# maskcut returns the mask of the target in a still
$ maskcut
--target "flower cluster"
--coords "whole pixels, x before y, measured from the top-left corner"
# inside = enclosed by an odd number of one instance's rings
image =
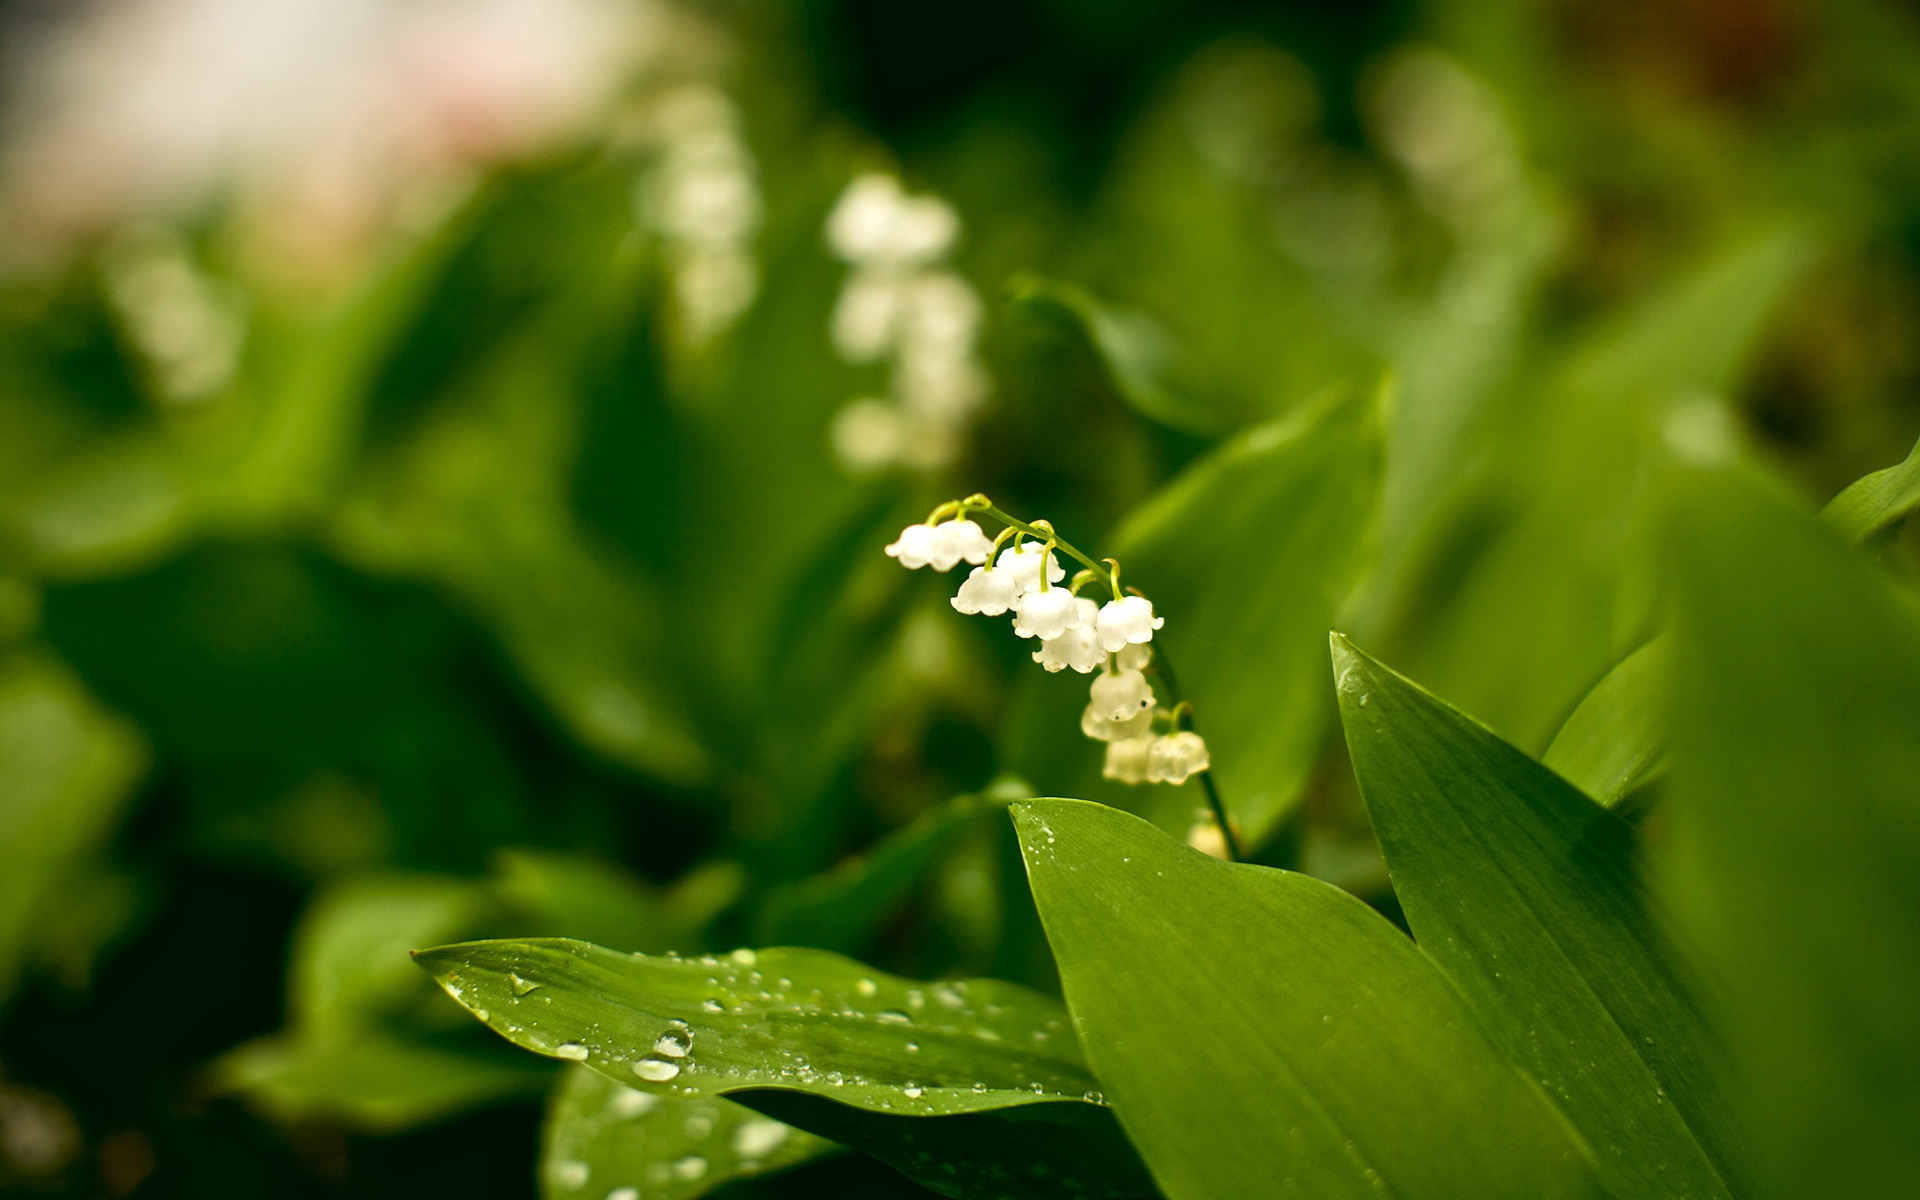
[[[1032,658],[1050,673],[1068,669],[1094,676],[1080,726],[1087,736],[1107,744],[1103,775],[1125,783],[1160,782],[1178,784],[1209,767],[1208,747],[1198,733],[1181,727],[1185,704],[1162,709],[1147,674],[1152,668],[1151,638],[1164,623],[1145,596],[1121,591],[1117,562],[1097,563],[1057,537],[1048,522],[1021,523],[978,496],[941,505],[926,522],[907,527],[885,551],[911,570],[929,566],[943,573],[964,562],[974,565],[950,603],[960,613],[993,616],[1012,614],[1015,635],[1039,641]],[[991,540],[970,514],[978,511],[1005,525],[998,537]],[[1056,549],[1087,565],[1068,585]],[[1112,597],[1103,604],[1077,593],[1090,582],[1100,584]]]
[[[657,157],[637,185],[636,210],[640,222],[661,238],[672,278],[679,335],[688,345],[701,346],[726,329],[752,303],[760,283],[752,245],[762,214],[756,163],[742,136],[740,114],[731,97],[711,83],[692,82],[667,90],[643,110],[643,137]]]
[[[888,362],[890,398],[862,398],[848,404],[834,420],[833,443],[841,461],[852,470],[869,471],[897,465],[926,470],[945,465],[957,455],[966,426],[988,396],[987,378],[974,353],[984,310],[976,292],[960,275],[942,264],[958,237],[960,222],[952,208],[938,197],[907,195],[892,175],[868,172],[851,181],[828,218],[827,239],[834,253],[851,266],[832,315],[832,338],[840,356],[850,363]]]

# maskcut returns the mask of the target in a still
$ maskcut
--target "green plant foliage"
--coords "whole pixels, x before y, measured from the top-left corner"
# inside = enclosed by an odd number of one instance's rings
[[[1112,543],[1128,570],[1123,582],[1139,584],[1161,609],[1187,615],[1156,638],[1213,751],[1217,776],[1232,814],[1245,825],[1248,844],[1259,845],[1289,809],[1317,754],[1332,713],[1319,666],[1320,642],[1367,563],[1370,531],[1377,512],[1381,463],[1379,398],[1342,389],[1300,413],[1243,434],[1191,468],[1122,524]]]
[[[1920,507],[1920,443],[1901,463],[1871,473],[1855,481],[1829,502],[1822,515],[1832,521],[1846,539],[1857,543],[1866,542],[1893,531]]]
[[[548,1200],[628,1194],[671,1200],[690,1200],[732,1180],[783,1169],[840,1150],[835,1144],[759,1114],[738,1104],[714,1097],[667,1097],[626,1086],[584,1066],[564,1070],[551,1105],[544,1137],[542,1189]]]
[[[1095,1088],[1058,1003],[1020,987],[991,980],[918,983],[879,973],[827,951],[782,948],[689,959],[625,955],[572,940],[471,942],[418,952],[416,959],[461,1004],[502,1036],[538,1053],[582,1063],[627,1086],[668,1097],[726,1096],[786,1122],[870,1152],[945,1195],[970,1197],[1137,1196],[1151,1193]]]
[[[1127,1132],[1171,1200],[1288,1194],[1334,1197],[1597,1196],[1585,1148],[1546,1099],[1495,1049],[1459,996],[1423,954],[1387,921],[1347,894],[1309,877],[1262,867],[1221,863],[1180,845],[1133,816],[1083,801],[1024,802],[1013,809],[1039,911],[1059,963],[1066,999],[1089,1060]]]
[[[1623,658],[1582,700],[1548,746],[1541,761],[1600,803],[1618,809],[1636,792],[1664,776],[1668,766],[1668,695],[1669,649],[1665,638],[1653,638]]]
[[[1732,1157],[1706,1030],[1648,910],[1633,869],[1634,837],[1627,824],[1478,724],[1372,660],[1336,634],[1331,643],[1341,711],[1354,768],[1405,914],[1419,945],[1462,990],[1506,1052],[1546,1088],[1596,1151],[1602,1182],[1617,1197],[1731,1196],[1727,1164]]]
[[[67,952],[64,940],[46,940],[42,935],[84,931],[85,936],[72,949],[90,956],[124,912],[109,908],[107,927],[89,929],[61,918],[74,916],[73,897],[64,894],[74,885],[90,883],[89,895],[105,893],[96,862],[133,786],[146,764],[146,748],[138,731],[99,705],[66,665],[44,650],[0,647],[0,865],[0,1001],[11,993],[26,959]]]
[[[1892,1194],[1920,1177],[1920,1127],[1911,1082],[1920,1076],[1920,1032],[1909,1001],[1920,989],[1920,895],[1912,885],[1920,853],[1920,741],[1920,632],[1911,595],[1896,592],[1832,532],[1798,507],[1730,470],[1676,468],[1666,493],[1666,560],[1675,582],[1675,748],[1670,803],[1675,834],[1660,875],[1687,937],[1700,949],[1719,988],[1715,1008],[1740,1069],[1742,1103],[1767,1196]]]
[[[922,879],[940,856],[987,821],[999,817],[1008,802],[1030,795],[1030,790],[1016,779],[999,782],[985,794],[957,797],[883,839],[867,854],[844,862],[830,871],[772,892],[759,919],[759,941],[772,944],[795,943],[844,952],[854,952]]]

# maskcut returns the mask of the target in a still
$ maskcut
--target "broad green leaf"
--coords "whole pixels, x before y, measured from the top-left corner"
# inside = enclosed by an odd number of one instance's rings
[[[1663,876],[1685,931],[1722,987],[1717,1014],[1740,1066],[1764,1195],[1875,1196],[1910,1192],[1920,1173],[1920,1023],[1914,1016],[1920,981],[1920,630],[1911,595],[1896,590],[1821,522],[1733,473],[1686,470],[1668,487],[1665,549],[1676,597],[1674,768],[1667,799],[1673,837]]]
[[[844,952],[854,952],[895,909],[953,842],[1005,808],[1007,802],[1032,794],[1022,783],[1007,781],[982,794],[956,797],[882,839],[866,854],[850,859],[828,872],[783,888],[770,896],[758,923],[761,942],[803,944]]]
[[[1865,542],[1893,529],[1920,508],[1920,442],[1901,463],[1869,474],[1855,481],[1830,501],[1821,514],[1834,524],[1850,542]]]
[[[1081,286],[1028,275],[1013,282],[1014,301],[1051,308],[1071,318],[1099,356],[1115,392],[1143,415],[1170,427],[1200,434],[1219,433],[1227,423],[1226,415],[1185,397],[1166,378],[1181,352],[1174,338],[1162,325],[1143,312],[1120,309],[1102,303]]]
[[[1707,1034],[1693,1001],[1676,976],[1633,869],[1634,838],[1629,825],[1480,725],[1366,656],[1336,633],[1331,641],[1342,715],[1355,773],[1407,920],[1419,944],[1464,993],[1507,1054],[1545,1087],[1596,1151],[1601,1180],[1616,1197],[1729,1197],[1727,1139],[1717,1081],[1709,1070]]]
[[[657,1200],[691,1200],[729,1181],[785,1168],[841,1149],[832,1143],[718,1097],[667,1097],[634,1089],[583,1066],[564,1071],[547,1114],[541,1170],[542,1195],[549,1200],[632,1195]]]
[[[1140,586],[1167,621],[1154,646],[1194,707],[1195,723],[1210,743],[1215,775],[1230,810],[1245,826],[1248,844],[1258,845],[1288,810],[1320,749],[1333,712],[1324,683],[1322,640],[1368,561],[1382,469],[1378,399],[1341,389],[1299,414],[1241,435],[1192,468],[1126,521],[1112,543],[1126,571],[1121,582]]]
[[[699,945],[701,932],[718,913],[734,903],[744,885],[744,873],[737,863],[719,861],[698,866],[665,890],[649,885],[614,863],[599,858],[528,849],[512,849],[497,855],[495,890],[510,906],[539,920],[542,932],[549,932],[624,949],[660,953]],[[440,939],[431,937],[411,943],[415,946]]]
[[[68,879],[101,851],[145,763],[146,751],[138,731],[99,705],[69,668],[53,655],[37,650],[0,650],[0,1001],[9,994],[44,922],[44,908]]]
[[[326,1120],[369,1132],[397,1132],[427,1124],[487,1101],[538,1093],[553,1075],[543,1064],[448,1048],[373,1031],[356,1030],[349,1036],[259,1040],[218,1059],[213,1074],[217,1086],[243,1093],[248,1102],[284,1124]]]
[[[365,1027],[420,992],[419,972],[409,969],[406,956],[413,947],[455,936],[472,928],[484,911],[485,898],[477,884],[443,877],[375,874],[352,878],[322,892],[303,915],[292,942],[288,1016],[302,1031],[329,1032]]]
[[[1622,659],[1582,700],[1549,745],[1541,761],[1600,803],[1616,809],[1633,793],[1664,775],[1668,766],[1668,675],[1670,654],[1666,639],[1656,636]]]
[[[1150,1196],[1151,1186],[1101,1102],[1058,1002],[1014,985],[991,980],[921,984],[880,973],[825,950],[782,948],[689,959],[627,955],[562,938],[468,943],[422,951],[415,957],[455,999],[504,1037],[541,1054],[578,1061],[630,1087],[670,1097],[728,1096],[786,1122],[871,1153],[929,1187],[951,1196]]]
[[[1359,900],[1307,875],[1210,859],[1124,812],[1080,801],[1044,800],[1013,807],[1038,909],[1055,953],[1074,1025],[1119,1119],[1171,1200],[1266,1196],[1539,1198],[1596,1195],[1584,1148],[1546,1098],[1500,1055],[1458,993],[1413,943]]]

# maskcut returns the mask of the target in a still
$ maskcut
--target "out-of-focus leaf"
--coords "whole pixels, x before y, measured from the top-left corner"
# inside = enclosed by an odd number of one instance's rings
[[[0,654],[0,989],[0,1001],[11,993],[24,959],[39,938],[42,907],[56,896],[58,887],[96,853],[113,828],[147,758],[140,733],[97,703],[62,661],[39,649],[14,649]],[[44,952],[58,955],[61,948],[48,946]]]
[[[1548,747],[1541,761],[1600,803],[1617,809],[1631,794],[1666,774],[1669,727],[1668,700],[1669,648],[1665,638],[1657,636],[1635,649],[1603,677],[1574,710]]]
[[[1174,337],[1148,314],[1104,305],[1085,289],[1070,283],[1027,275],[1013,284],[1013,299],[1019,303],[1049,307],[1071,318],[1097,353],[1117,394],[1143,415],[1173,428],[1200,434],[1218,433],[1228,424],[1223,413],[1183,396],[1166,382],[1167,371],[1180,354]]]
[[[419,993],[420,979],[408,962],[409,951],[423,943],[442,940],[472,928],[485,911],[486,896],[474,882],[440,877],[381,874],[352,878],[322,892],[303,916],[292,943],[289,994],[290,1019],[304,1033],[329,1033],[364,1027]]]
[[[1153,644],[1173,670],[1211,749],[1215,773],[1230,810],[1244,824],[1249,844],[1258,845],[1290,807],[1321,746],[1333,707],[1326,693],[1321,649],[1325,633],[1368,562],[1382,468],[1378,398],[1341,389],[1301,413],[1244,434],[1190,469],[1124,523],[1112,543],[1126,570],[1121,583],[1140,585],[1167,623]]]
[[[1469,540],[1429,547],[1448,558],[1431,569],[1449,581],[1449,597],[1416,600],[1419,621],[1439,613],[1402,661],[1525,751],[1542,749],[1593,681],[1651,633],[1650,591],[1632,577],[1634,539],[1643,531],[1649,466],[1657,458],[1658,426],[1678,395],[1720,393],[1732,386],[1766,320],[1806,260],[1804,241],[1792,231],[1774,231],[1736,246],[1679,279],[1674,285],[1599,329],[1547,378],[1526,385],[1539,403],[1509,412],[1508,435],[1491,456],[1488,506],[1518,514],[1507,525]]]
[[[1500,1055],[1458,993],[1409,940],[1359,900],[1311,877],[1256,866],[1222,863],[1181,845],[1132,815],[1084,801],[1048,800],[1018,804],[1014,811],[1034,893],[1088,1059],[1128,1133],[1171,1200],[1297,1194],[1321,1197],[1544,1197],[1597,1195],[1583,1146],[1545,1097]]]
[[[983,794],[956,797],[882,839],[867,853],[848,860],[828,872],[780,889],[769,897],[760,918],[758,940],[773,944],[802,944],[843,952],[854,952],[907,896],[949,845],[1002,810],[1009,802],[1032,794],[1020,781],[1005,781]]]
[[[496,888],[508,903],[541,919],[554,933],[628,950],[659,954],[695,945],[708,922],[737,899],[746,881],[738,863],[713,862],[694,869],[667,890],[656,889],[614,864],[604,860],[537,850],[503,850],[498,859]],[[435,938],[412,942],[410,949]]]
[[[1857,480],[1832,499],[1822,513],[1850,542],[1865,542],[1895,528],[1920,508],[1920,443],[1899,464],[1873,472]]]
[[[1089,1096],[1095,1086],[1057,1002],[1014,985],[988,980],[923,984],[888,976],[826,951],[786,948],[694,959],[623,955],[579,942],[541,939],[469,943],[419,952],[416,959],[460,1002],[502,1036],[538,1053],[579,1061],[628,1086],[670,1097],[727,1096],[786,1122],[869,1152],[933,1189],[952,1196],[1143,1196],[1152,1190],[1107,1109]]]
[[[1410,927],[1420,945],[1476,1007],[1498,1044],[1544,1086],[1596,1151],[1601,1181],[1615,1197],[1729,1197],[1729,1137],[1704,1022],[1678,978],[1633,871],[1633,832],[1624,822],[1481,726],[1371,659],[1336,634],[1332,646],[1341,710],[1354,770]]]
[[[539,1092],[553,1074],[541,1064],[444,1048],[375,1031],[355,1030],[350,1036],[255,1041],[219,1059],[214,1074],[220,1085],[237,1091],[277,1120],[290,1123],[329,1118],[369,1132],[390,1133],[417,1127],[485,1102]]]
[[[771,1172],[841,1150],[835,1144],[718,1097],[666,1097],[628,1087],[587,1067],[565,1070],[548,1109],[541,1170],[542,1195],[548,1200],[630,1195],[669,1200],[691,1200],[731,1180]]]
[[[1733,471],[1676,470],[1666,495],[1666,560],[1676,595],[1674,767],[1667,802],[1673,830],[1663,878],[1688,935],[1723,988],[1716,1013],[1738,1061],[1764,1196],[1889,1195],[1910,1190],[1920,1171],[1920,1023],[1913,1018],[1920,983],[1920,700],[1920,629],[1910,596],[1897,593],[1827,527]]]

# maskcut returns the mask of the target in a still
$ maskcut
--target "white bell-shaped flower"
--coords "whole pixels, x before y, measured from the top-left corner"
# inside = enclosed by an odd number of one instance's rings
[[[1015,580],[1020,595],[1037,592],[1041,589],[1040,579],[1043,568],[1050,584],[1060,582],[1066,574],[1052,553],[1036,543],[1025,543],[1002,551],[997,560],[997,568],[1010,572]]]
[[[1121,670],[1103,674],[1094,680],[1091,687],[1092,708],[1114,722],[1126,721],[1141,713],[1151,712],[1156,702],[1150,685],[1139,670]]]
[[[935,562],[946,554],[946,538],[937,532],[934,526],[922,523],[907,526],[895,541],[884,549],[887,554],[899,560],[902,565],[910,569],[917,569]],[[958,557],[937,569],[945,571]]]
[[[1109,715],[1090,704],[1083,712],[1081,720],[1081,731],[1091,739],[1110,742],[1151,735],[1153,712],[1150,708],[1122,721],[1113,721]]]
[[[970,615],[1000,616],[1012,607],[1017,594],[1016,585],[1010,573],[990,567],[975,567],[950,603],[956,611]]]
[[[1154,631],[1164,625],[1164,619],[1154,616],[1151,602],[1140,596],[1129,595],[1109,602],[1101,608],[1098,617],[1098,625],[1102,644],[1107,651],[1117,651],[1128,644],[1143,644],[1150,641]]]
[[[1033,659],[1051,673],[1070,667],[1081,674],[1096,670],[1105,661],[1105,652],[1100,648],[1094,623],[1098,606],[1090,599],[1081,597],[1074,600],[1077,611],[1076,625],[1054,638],[1045,640]]]
[[[1043,640],[1055,638],[1078,625],[1081,616],[1075,598],[1067,589],[1055,587],[1048,590],[1031,592],[1019,598],[1016,606],[1015,633],[1022,637],[1037,637]]]
[[[1210,762],[1207,746],[1201,736],[1191,731],[1182,731],[1155,740],[1148,753],[1147,772],[1149,781],[1179,784],[1195,773],[1208,769]]]
[[[1102,772],[1104,778],[1130,784],[1146,783],[1149,751],[1156,738],[1149,734],[1111,742],[1107,745]]]
[[[935,527],[935,532],[943,539],[942,546],[944,552],[953,556],[953,563],[963,560],[977,565],[986,563],[992,551],[992,542],[976,522],[964,518],[945,522]],[[944,571],[948,566],[940,566],[940,560],[936,559],[934,564]]]
[[[1119,667],[1124,670],[1144,670],[1151,661],[1152,653],[1150,646],[1143,644],[1130,644],[1121,648],[1117,653],[1116,660]]]

